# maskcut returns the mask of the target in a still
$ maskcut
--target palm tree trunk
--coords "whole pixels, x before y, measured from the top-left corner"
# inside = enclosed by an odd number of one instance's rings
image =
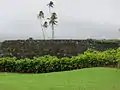
[[[54,39],[54,25],[52,23],[52,39]]]
[[[43,35],[43,39],[45,40],[45,36],[42,24],[42,20],[40,20],[41,27]]]
[[[44,28],[44,33],[46,37],[47,39],[48,37],[48,36],[46,28]]]
[[[45,40],[45,36],[43,28],[42,27],[43,37],[44,41]]]
[[[49,12],[51,16],[51,9],[49,5]]]

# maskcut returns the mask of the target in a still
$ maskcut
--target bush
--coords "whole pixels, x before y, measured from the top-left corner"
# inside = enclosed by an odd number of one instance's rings
[[[90,50],[87,51],[82,54],[76,55],[78,56],[73,56],[70,58],[66,57],[62,58],[58,58],[54,56],[48,56],[50,55],[39,57],[35,57],[32,59],[24,58],[26,59],[19,59],[6,57],[7,58],[0,58],[0,72],[10,72],[27,73],[43,73],[54,72],[70,70],[77,69],[93,67],[98,67],[105,66],[103,67],[110,66],[116,66],[118,62],[119,59],[120,61],[120,48],[116,49],[118,50],[111,49],[113,50],[107,50],[102,52],[98,51]]]

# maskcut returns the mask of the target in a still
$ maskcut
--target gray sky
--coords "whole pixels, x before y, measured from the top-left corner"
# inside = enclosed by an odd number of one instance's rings
[[[120,28],[120,0],[52,0],[55,1],[55,9],[51,10],[57,12],[59,18],[59,22],[57,27],[56,28],[55,33],[55,37],[58,38],[78,38],[80,39],[89,37],[96,38],[100,38],[104,37],[109,38],[119,38],[120,36],[120,32],[118,32],[118,28]],[[37,38],[43,38],[42,35],[40,24],[39,20],[37,19],[37,15],[40,10],[44,10],[47,17],[49,15],[47,6],[45,5],[50,1],[48,0],[0,0],[0,40],[7,39],[21,39],[30,37]],[[47,34],[46,34],[50,39],[51,35],[51,30],[49,27],[46,31]]]

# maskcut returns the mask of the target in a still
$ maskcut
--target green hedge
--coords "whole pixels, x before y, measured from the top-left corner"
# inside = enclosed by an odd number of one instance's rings
[[[103,67],[110,66],[116,66],[118,61],[120,58],[120,48],[116,49],[118,50],[109,50],[101,52],[97,51],[91,50],[86,51],[84,54],[79,54],[78,56],[74,56],[71,58],[66,57],[62,58],[58,58],[53,56],[45,56],[37,58],[36,57],[33,59],[27,59],[29,58],[17,60],[16,58],[10,58],[8,57],[4,58],[0,58],[0,72],[10,72],[27,73],[45,73],[52,72],[65,71],[69,70],[85,68],[90,67],[100,67],[105,66]]]

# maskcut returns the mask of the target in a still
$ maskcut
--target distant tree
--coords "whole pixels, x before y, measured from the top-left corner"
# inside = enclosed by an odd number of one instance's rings
[[[44,40],[45,39],[44,28],[43,29],[43,24],[42,24],[44,19],[44,15],[43,11],[40,11],[37,17],[38,18],[40,19],[41,28],[42,30]]]
[[[54,39],[54,34],[55,24],[56,26],[58,22],[57,19],[57,14],[55,12],[51,12],[51,8],[55,7],[54,6],[54,5],[53,1],[50,1],[47,5],[49,8],[50,18],[46,18],[49,20],[49,25],[51,25],[52,31],[52,39]],[[45,39],[45,35],[44,31],[48,26],[48,22],[46,21],[45,20],[43,11],[40,11],[38,17],[39,19],[40,17],[41,27],[43,34],[44,39]],[[44,19],[44,24],[43,22]],[[43,23],[43,24],[42,25],[42,23]]]
[[[43,26],[44,30],[45,34],[46,32],[47,27],[48,29],[48,22],[46,21],[45,20]]]
[[[54,11],[54,14],[53,12],[50,18],[48,18],[49,22],[50,26],[51,24],[52,32],[52,39],[54,39],[54,30],[55,24],[56,26],[58,22],[57,19],[57,15]]]
[[[44,28],[47,28],[48,26],[48,22],[46,20],[43,25]]]
[[[51,15],[51,8],[55,7],[54,6],[54,5],[53,1],[50,1],[47,5],[49,8],[49,12]]]

